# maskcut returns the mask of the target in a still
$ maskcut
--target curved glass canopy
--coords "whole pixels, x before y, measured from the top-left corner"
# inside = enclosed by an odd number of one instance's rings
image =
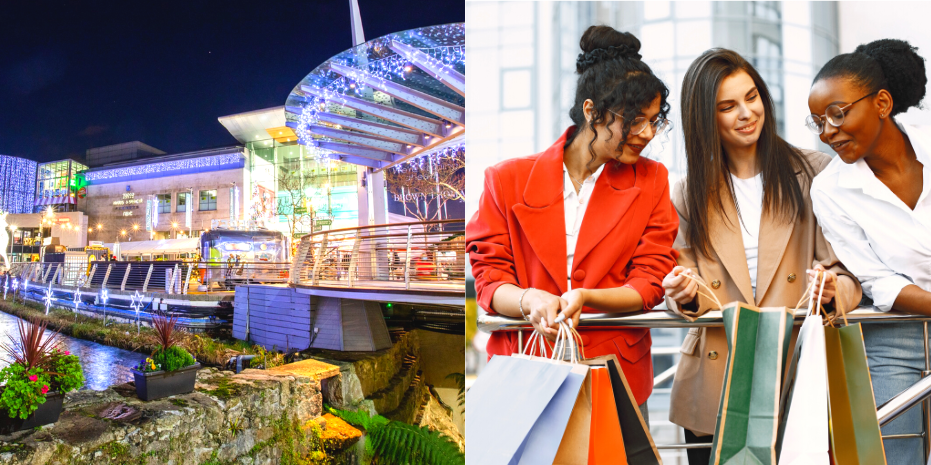
[[[463,145],[465,126],[465,36],[464,23],[453,23],[415,29],[386,35],[344,51],[321,64],[296,85],[286,101],[286,125],[294,129],[300,143],[313,147],[312,151],[319,159],[333,159],[371,167],[378,170],[391,167],[425,155],[443,152]]]

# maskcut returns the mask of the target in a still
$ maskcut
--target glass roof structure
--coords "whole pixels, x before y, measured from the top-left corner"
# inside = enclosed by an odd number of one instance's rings
[[[300,143],[313,148],[312,153],[319,159],[332,159],[371,167],[377,170],[388,168],[421,156],[449,150],[464,145],[465,119],[465,36],[464,23],[453,23],[415,29],[386,35],[344,51],[321,64],[297,84],[286,101],[286,125],[294,130]]]

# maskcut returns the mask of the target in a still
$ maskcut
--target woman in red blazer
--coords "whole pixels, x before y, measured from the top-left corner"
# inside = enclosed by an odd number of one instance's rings
[[[634,36],[605,26],[592,26],[583,34],[577,69],[579,76],[575,104],[569,114],[577,126],[570,127],[554,145],[540,154],[507,160],[487,169],[478,211],[467,225],[466,238],[479,305],[490,313],[528,319],[538,331],[553,339],[557,332],[554,320],[560,313],[574,320],[576,328],[580,311],[600,313],[649,310],[663,300],[662,278],[675,266],[676,253],[672,246],[678,230],[678,218],[670,200],[667,170],[662,164],[640,157],[640,153],[655,135],[667,129],[668,89],[639,58],[640,43]],[[649,330],[644,328],[594,330],[580,329],[586,356],[617,355],[638,403],[644,405],[652,390],[653,379]],[[517,351],[517,332],[495,332],[487,344],[488,355],[509,355]]]

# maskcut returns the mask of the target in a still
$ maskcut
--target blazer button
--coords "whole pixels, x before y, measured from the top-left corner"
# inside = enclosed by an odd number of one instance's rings
[[[492,270],[491,270],[487,273],[487,277],[488,281],[492,282],[496,282],[500,280],[501,278],[501,274],[500,270],[494,269]]]
[[[708,354],[708,358],[711,360],[716,360],[718,357],[718,353],[715,351],[710,351]]]
[[[795,273],[792,273],[788,275],[787,280],[789,283],[793,283],[796,281],[797,277]]]
[[[721,283],[721,281],[719,280],[713,280],[711,283],[711,287],[715,289],[717,289],[720,287]]]
[[[581,281],[585,279],[586,273],[583,269],[577,269],[573,274],[572,276],[575,281]]]

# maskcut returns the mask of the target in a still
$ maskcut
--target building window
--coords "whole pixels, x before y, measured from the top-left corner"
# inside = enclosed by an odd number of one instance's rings
[[[187,197],[186,197],[188,193],[178,193],[177,195],[176,212],[186,212],[186,203]]]
[[[203,190],[199,192],[200,196],[199,211],[212,211],[217,210],[217,190]]]
[[[158,213],[171,213],[171,194],[157,194],[158,208]]]

